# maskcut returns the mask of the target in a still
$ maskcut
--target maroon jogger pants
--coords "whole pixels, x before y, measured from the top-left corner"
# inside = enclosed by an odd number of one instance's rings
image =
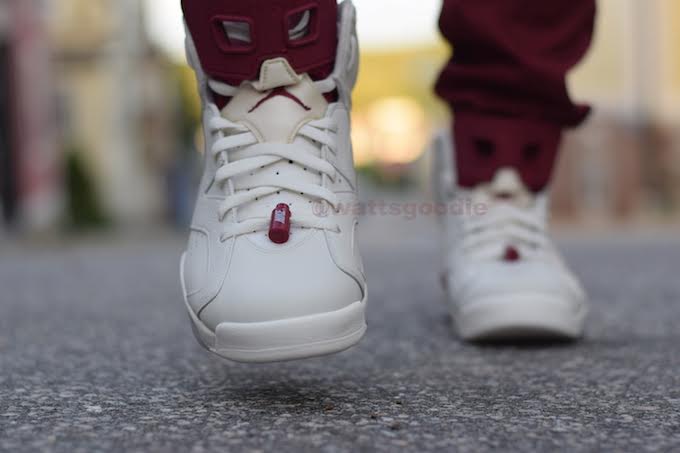
[[[566,73],[583,58],[591,42],[596,9],[595,0],[444,0],[440,23],[441,32],[453,46],[453,56],[442,72],[436,86],[436,93],[450,105],[454,113],[454,127],[459,183],[464,186],[472,186],[491,179],[498,168],[508,166],[517,168],[526,184],[534,190],[541,190],[549,181],[563,129],[580,124],[589,113],[589,106],[573,104],[565,83]]]

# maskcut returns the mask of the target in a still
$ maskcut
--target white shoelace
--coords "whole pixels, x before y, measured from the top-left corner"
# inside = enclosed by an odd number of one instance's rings
[[[466,252],[485,256],[499,245],[510,245],[535,253],[547,247],[550,242],[546,234],[546,226],[547,220],[544,215],[538,215],[507,203],[501,203],[490,208],[485,215],[464,217],[462,223],[462,238],[461,246]]]
[[[226,223],[220,240],[225,241],[236,236],[269,230],[270,216],[239,221],[237,211],[240,206],[256,201],[261,198],[285,190],[309,197],[312,201],[326,203],[337,211],[339,200],[335,193],[324,187],[325,181],[335,181],[338,175],[333,165],[323,158],[328,153],[337,153],[336,139],[331,134],[337,132],[337,125],[329,118],[310,121],[299,129],[298,135],[321,145],[321,158],[306,152],[301,152],[298,146],[291,144],[280,144],[260,143],[253,133],[243,125],[225,119],[215,105],[211,105],[212,116],[208,125],[210,133],[217,136],[210,151],[212,156],[218,163],[218,169],[215,176],[215,182],[225,190],[226,198],[220,206],[218,214],[221,222]],[[233,185],[233,178],[244,175],[255,174],[265,167],[284,161],[296,164],[300,167],[315,171],[321,174],[321,184],[303,183],[270,175],[258,175],[258,185],[240,184],[238,193]],[[292,219],[291,227],[320,229],[339,232],[339,226],[331,220],[317,216],[303,216],[296,213]],[[236,94],[237,88],[215,81],[209,81],[211,89],[221,95],[230,97]],[[332,79],[316,82],[318,88],[324,93],[336,89]],[[235,151],[239,151],[239,159],[235,161],[229,157]],[[226,222],[228,216],[232,219]]]

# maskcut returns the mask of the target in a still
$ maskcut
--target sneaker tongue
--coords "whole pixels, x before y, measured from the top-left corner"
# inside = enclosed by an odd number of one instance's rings
[[[296,85],[301,82],[303,77],[296,73],[285,58],[280,57],[265,61],[262,65],[260,71],[260,77],[258,81],[251,82],[252,86],[259,91],[266,91],[272,89]]]
[[[511,204],[521,208],[530,208],[534,198],[522,181],[517,171],[512,168],[506,167],[498,170],[490,183],[480,186],[478,190],[479,195],[487,201],[491,203],[498,202]]]
[[[262,142],[279,143],[292,143],[300,126],[312,120],[324,118],[328,103],[308,75],[297,75],[283,57],[266,61],[263,65],[259,80],[242,84],[237,93],[222,110],[222,115],[231,121],[245,123]]]

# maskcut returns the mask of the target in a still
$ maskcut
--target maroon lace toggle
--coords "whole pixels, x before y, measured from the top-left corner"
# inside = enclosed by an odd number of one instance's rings
[[[283,244],[288,242],[290,236],[291,220],[291,212],[289,206],[286,204],[278,204],[272,213],[270,226],[268,235],[271,241],[277,244]]]
[[[519,252],[516,248],[512,246],[508,246],[505,251],[503,258],[504,261],[509,262],[516,262],[520,260],[521,256]]]

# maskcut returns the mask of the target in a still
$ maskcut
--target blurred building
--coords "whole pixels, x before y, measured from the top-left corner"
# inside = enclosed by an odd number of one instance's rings
[[[447,109],[436,99],[432,87],[448,54],[448,48],[442,43],[437,45],[423,46],[400,50],[369,50],[362,53],[360,65],[360,76],[354,96],[353,134],[356,164],[360,167],[375,165],[401,165],[410,163],[419,158],[435,129],[448,121]]]
[[[3,221],[36,230],[57,224],[60,218],[92,208],[118,226],[157,223],[171,213],[174,223],[185,222],[191,205],[191,169],[194,161],[193,142],[199,109],[192,75],[182,61],[170,61],[147,37],[144,5],[153,9],[156,0],[1,0],[0,5],[0,190]],[[579,222],[593,218],[628,220],[640,218],[665,220],[680,211],[680,1],[670,0],[599,0],[598,32],[591,53],[570,79],[574,96],[594,104],[595,113],[584,127],[568,135],[555,184],[555,211],[562,220]],[[427,186],[426,159],[420,159],[433,130],[450,125],[447,109],[434,96],[431,88],[450,51],[442,41],[404,48],[369,48],[362,51],[360,79],[354,98],[353,134],[358,165],[390,179],[405,174]],[[181,28],[179,1],[171,3]]]
[[[577,99],[593,104],[594,113],[583,127],[567,134],[554,186],[554,210],[557,218],[564,222],[674,221],[680,212],[680,3],[676,0],[599,0],[597,33],[590,54],[570,78],[571,91]],[[393,172],[396,164],[405,172],[415,174],[417,179],[427,179],[427,159],[421,159],[414,165],[405,165],[419,157],[432,130],[450,125],[446,109],[434,98],[431,87],[450,52],[447,45],[440,43],[405,49],[364,49],[358,86],[356,91],[353,130],[356,157],[360,165],[377,168],[379,172]]]
[[[180,143],[177,112],[181,110],[176,66],[154,48],[147,38],[144,26],[142,2],[138,0],[4,0],[0,5],[0,181],[3,223],[15,225],[22,230],[33,231],[105,219],[116,225],[137,225],[159,222],[172,208],[170,175],[176,162]]]
[[[567,137],[556,184],[555,212],[564,219],[579,219],[656,222],[675,221],[680,209],[680,3],[675,0],[600,0],[597,33],[593,48],[586,60],[574,73],[571,80],[572,90],[578,98],[593,103],[596,110],[587,124]]]
[[[155,53],[144,31],[142,2],[136,0],[59,0],[51,3],[50,33],[54,56],[59,104],[60,138],[64,151],[73,154],[82,160],[103,212],[117,224],[134,225],[157,221],[165,206],[164,157],[157,154],[172,153],[174,144],[171,133],[173,89],[167,86],[168,71],[161,56]]]
[[[18,228],[33,230],[43,230],[55,225],[62,210],[61,172],[55,138],[55,129],[52,87],[53,73],[50,62],[45,20],[47,13],[44,3],[36,0],[4,0],[0,5],[0,204],[2,208],[1,224]]]

